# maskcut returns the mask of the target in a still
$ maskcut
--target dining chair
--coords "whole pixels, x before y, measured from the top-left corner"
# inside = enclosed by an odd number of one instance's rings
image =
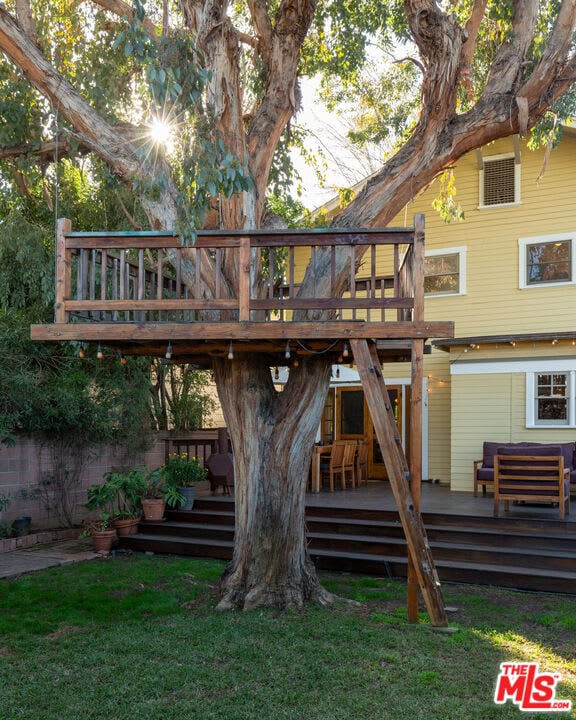
[[[327,466],[320,465],[321,481],[328,477],[329,481],[329,486],[330,492],[334,492],[334,477],[339,475],[341,479],[342,489],[345,489],[345,481],[343,473],[344,454],[346,441],[338,440],[333,442]]]
[[[367,464],[369,448],[369,444],[367,440],[364,440],[359,443],[357,450],[356,463],[356,481],[358,488],[361,484],[368,485],[368,477]]]
[[[356,484],[356,478],[355,463],[357,447],[357,441],[353,440],[348,440],[345,444],[342,471],[342,489],[346,489],[346,477],[349,473],[351,482],[351,487],[354,488]]]

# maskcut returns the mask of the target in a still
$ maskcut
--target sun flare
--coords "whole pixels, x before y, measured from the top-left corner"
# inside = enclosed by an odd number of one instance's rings
[[[173,129],[170,123],[161,118],[155,118],[151,123],[149,127],[149,133],[151,138],[156,145],[160,145],[167,146],[171,144]]]

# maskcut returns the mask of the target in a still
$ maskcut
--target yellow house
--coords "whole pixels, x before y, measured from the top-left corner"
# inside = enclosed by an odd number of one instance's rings
[[[511,442],[568,442],[576,440],[576,184],[573,177],[576,164],[576,131],[566,127],[560,144],[547,158],[545,150],[531,151],[520,137],[506,138],[462,157],[453,168],[458,202],[464,213],[464,220],[445,223],[431,205],[440,192],[439,180],[413,200],[390,225],[409,225],[415,213],[426,214],[426,320],[454,320],[456,339],[432,342],[431,354],[425,356],[426,394],[423,478],[439,480],[456,491],[471,491],[473,486],[473,461],[482,458],[482,441]],[[362,409],[361,390],[350,375],[346,384],[334,388],[325,415],[325,426],[332,418],[335,435],[365,431],[370,419],[357,419]],[[391,364],[383,370],[396,399],[399,428],[404,436],[409,396],[410,366]],[[379,464],[375,455],[372,470],[377,477]]]

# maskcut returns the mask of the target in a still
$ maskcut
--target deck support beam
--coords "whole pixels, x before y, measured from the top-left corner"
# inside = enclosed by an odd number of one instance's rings
[[[445,628],[448,624],[439,580],[421,516],[412,496],[410,485],[411,474],[402,447],[394,417],[392,407],[375,346],[369,346],[366,340],[351,339],[350,343],[378,440],[381,447],[392,490],[396,501],[416,579],[423,596],[432,625]]]

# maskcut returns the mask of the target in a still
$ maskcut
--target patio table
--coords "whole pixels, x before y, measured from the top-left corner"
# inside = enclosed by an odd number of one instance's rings
[[[330,455],[332,449],[332,445],[316,445],[313,452],[311,468],[311,493],[320,493],[321,481],[320,467],[322,455]]]

